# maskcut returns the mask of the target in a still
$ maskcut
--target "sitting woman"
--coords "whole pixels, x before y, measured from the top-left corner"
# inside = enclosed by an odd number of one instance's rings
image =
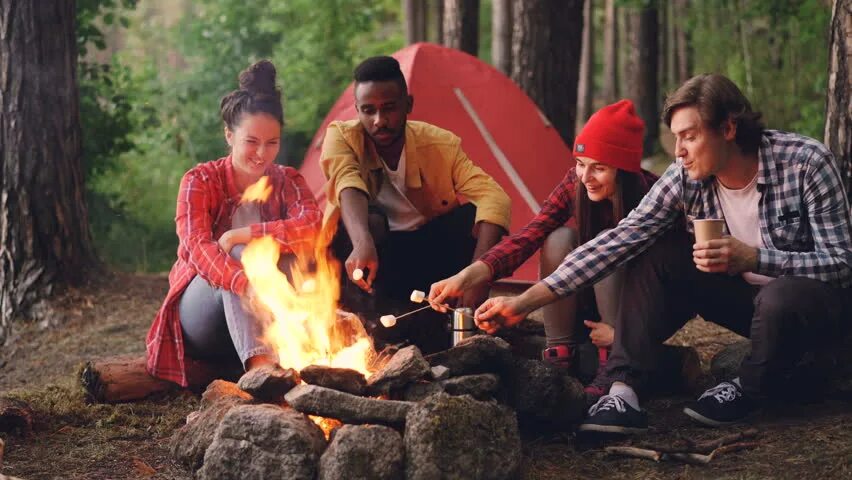
[[[259,61],[239,74],[239,88],[222,98],[220,110],[230,154],[223,158],[198,165],[188,171],[181,180],[176,209],[176,228],[179,239],[178,257],[169,275],[170,289],[147,335],[147,369],[151,375],[188,387],[187,358],[222,364],[230,362],[247,370],[266,364],[277,363],[277,354],[262,338],[262,325],[244,306],[241,300],[253,294],[239,258],[243,246],[255,238],[271,234],[280,245],[282,255],[293,252],[295,244],[313,239],[320,227],[322,213],[305,181],[295,169],[273,163],[280,149],[283,114],[280,92],[275,85],[276,70],[269,61]],[[273,191],[264,203],[241,201],[242,193],[263,176],[267,177]]]
[[[576,138],[573,151],[577,166],[570,170],[549,196],[537,216],[519,232],[504,239],[473,263],[455,275],[432,285],[428,298],[439,310],[446,300],[458,297],[468,290],[510,275],[540,248],[540,277],[544,278],[554,271],[570,251],[607,229],[612,228],[636,206],[658,177],[640,168],[645,123],[636,115],[632,102],[623,99],[593,114]],[[599,348],[599,378],[613,339],[612,323],[618,303],[622,274],[618,271],[594,286],[594,291],[583,292],[544,307],[543,312],[547,346],[543,353],[544,360],[576,371],[577,345],[582,342],[583,324],[590,330],[591,341]],[[591,394],[603,393],[608,385],[597,385],[604,379],[598,378],[586,390]],[[564,226],[573,218],[575,226]],[[491,333],[499,327],[495,325],[487,331]],[[595,317],[601,321],[585,320]]]

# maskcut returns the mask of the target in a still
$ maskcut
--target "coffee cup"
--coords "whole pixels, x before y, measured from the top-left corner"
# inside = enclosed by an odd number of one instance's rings
[[[696,243],[700,243],[722,238],[725,223],[723,219],[695,219],[693,222]]]

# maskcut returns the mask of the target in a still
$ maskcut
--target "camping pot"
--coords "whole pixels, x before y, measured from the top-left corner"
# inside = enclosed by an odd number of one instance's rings
[[[456,345],[462,340],[476,334],[477,328],[474,321],[473,314],[473,309],[464,307],[454,309],[452,325],[452,343],[454,347]]]

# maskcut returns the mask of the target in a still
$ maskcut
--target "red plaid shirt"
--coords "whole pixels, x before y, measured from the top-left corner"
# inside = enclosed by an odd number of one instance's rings
[[[147,335],[147,370],[153,376],[174,382],[184,387],[188,386],[186,361],[178,310],[180,298],[188,285],[197,274],[214,286],[243,295],[249,283],[240,263],[220,248],[217,241],[231,226],[232,217],[240,202],[240,193],[236,188],[230,156],[198,165],[186,173],[181,181],[176,208],[176,227],[179,240],[178,258],[169,274],[169,291]],[[274,192],[261,207],[262,222],[251,226],[252,239],[271,234],[280,244],[282,253],[292,251],[298,243],[313,242],[320,227],[322,214],[312,193],[302,176],[294,168],[274,165],[266,171]]]
[[[561,226],[565,225],[573,217],[577,178],[575,168],[570,168],[560,183],[552,191],[544,203],[539,213],[524,227],[516,234],[506,237],[483,255],[479,259],[489,266],[492,272],[492,279],[495,280],[509,276],[542,246],[548,235]],[[658,178],[655,174],[642,169],[646,192],[655,183]],[[611,218],[606,218],[602,224],[610,228],[615,226]]]

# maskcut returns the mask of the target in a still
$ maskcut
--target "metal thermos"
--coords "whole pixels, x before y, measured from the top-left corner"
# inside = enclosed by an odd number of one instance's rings
[[[464,307],[462,308],[456,308],[453,313],[452,330],[452,344],[455,346],[462,340],[476,334],[477,328],[474,321],[473,314],[473,309]]]

